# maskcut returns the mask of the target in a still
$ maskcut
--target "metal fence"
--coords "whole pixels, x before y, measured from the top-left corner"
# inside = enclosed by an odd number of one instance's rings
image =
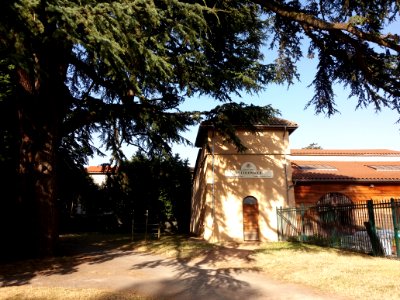
[[[390,201],[378,202],[368,201],[364,204],[340,204],[336,205],[328,204],[318,205],[306,207],[304,206],[292,208],[277,208],[278,226],[278,236],[279,240],[293,240],[317,244],[326,246],[346,249],[371,254],[377,256],[395,256],[400,257],[400,200],[391,199]]]
[[[142,217],[141,215],[142,218],[140,218],[141,222],[138,222],[135,220],[134,213],[132,217],[131,232],[131,239],[132,241],[136,240],[140,240],[144,239],[146,241],[149,239],[155,239],[153,238],[159,239],[161,234],[161,228],[159,223],[149,223],[149,212],[147,209]],[[144,219],[143,221],[143,217],[144,215]]]

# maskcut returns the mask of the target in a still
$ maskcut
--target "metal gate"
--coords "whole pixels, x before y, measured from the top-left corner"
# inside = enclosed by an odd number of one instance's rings
[[[385,256],[395,256],[400,257],[400,200],[391,199],[391,201],[379,202],[374,203],[371,199],[366,203],[330,205],[318,205],[306,207],[282,208],[277,208],[277,216],[278,240],[293,240],[312,243],[327,246],[347,249],[362,252]]]

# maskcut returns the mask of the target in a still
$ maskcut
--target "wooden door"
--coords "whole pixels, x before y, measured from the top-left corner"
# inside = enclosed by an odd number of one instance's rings
[[[257,199],[253,197],[246,197],[243,201],[243,226],[244,240],[247,241],[258,241],[259,239],[259,232],[258,217],[259,213]]]

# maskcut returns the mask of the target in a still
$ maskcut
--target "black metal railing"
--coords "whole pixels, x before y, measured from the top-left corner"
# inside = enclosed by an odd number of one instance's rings
[[[400,249],[399,245],[400,237],[400,200],[391,199],[390,201],[376,202],[370,200],[365,203],[357,204],[321,205],[309,206],[307,207],[303,206],[292,208],[277,208],[278,226],[278,236],[279,240],[293,240],[340,248],[372,254],[376,256],[395,256],[400,257]]]

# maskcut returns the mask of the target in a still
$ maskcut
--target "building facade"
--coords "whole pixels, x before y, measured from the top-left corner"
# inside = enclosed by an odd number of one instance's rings
[[[291,186],[291,170],[289,158],[289,135],[298,127],[295,123],[281,119],[275,119],[269,125],[258,125],[256,132],[237,127],[237,134],[248,151],[239,153],[233,145],[225,142],[221,136],[212,127],[201,123],[195,145],[200,148],[195,166],[191,207],[191,232],[210,241],[255,241],[277,240],[276,227],[276,207],[294,206],[294,192]]]

